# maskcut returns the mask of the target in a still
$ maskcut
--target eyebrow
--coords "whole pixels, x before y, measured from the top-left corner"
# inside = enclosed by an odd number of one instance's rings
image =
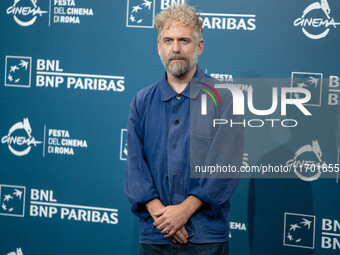
[[[191,41],[192,39],[188,37],[179,37],[178,40],[187,40]],[[163,40],[167,40],[168,39],[172,40],[175,38],[173,37],[164,37]]]

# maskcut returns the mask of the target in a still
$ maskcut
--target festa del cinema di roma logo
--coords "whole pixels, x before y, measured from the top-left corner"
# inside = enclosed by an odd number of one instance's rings
[[[319,39],[323,38],[327,36],[331,28],[337,28],[337,25],[340,25],[340,23],[335,21],[330,15],[331,11],[330,7],[327,0],[322,0],[319,2],[315,2],[307,6],[302,13],[302,16],[294,21],[294,27],[302,27],[302,31],[308,38],[315,39]]]
[[[287,161],[286,164],[288,166],[294,165],[297,168],[302,167],[307,163],[311,164],[317,168],[320,168],[323,164],[326,164],[326,162],[322,160],[322,152],[318,142],[318,140],[312,140],[312,144],[308,144],[303,146],[297,150],[294,156],[294,158]],[[304,171],[295,171],[295,173],[301,180],[306,181],[313,181],[318,180],[322,173],[319,169],[316,170],[318,171],[314,171],[311,173],[306,170],[308,169],[304,169]]]
[[[15,250],[17,251],[13,251],[7,254],[8,255],[23,255],[22,249],[20,247]]]
[[[13,4],[6,9],[6,14],[13,17],[14,21],[19,25],[23,27],[27,27],[32,25],[36,23],[37,19],[41,19],[43,17],[48,17],[48,26],[50,27],[52,23],[59,23],[80,24],[81,17],[90,16],[94,16],[93,8],[78,8],[76,4],[75,0],[44,0],[46,1],[38,0],[7,0]]]
[[[32,129],[30,124],[28,118],[24,118],[22,122],[18,122],[16,123],[9,129],[8,134],[2,137],[1,142],[3,144],[7,143],[9,149],[14,155],[18,156],[22,156],[27,155],[30,151],[32,147],[32,146],[37,147],[38,144],[42,144],[42,141],[36,141],[34,137],[32,135]]]
[[[31,151],[32,147],[37,147],[37,145],[42,145],[43,149],[43,156],[44,158],[46,153],[50,154],[75,156],[75,151],[82,149],[86,150],[88,147],[87,140],[85,139],[74,138],[73,136],[70,136],[70,131],[66,129],[60,129],[48,128],[44,125],[43,141],[38,141],[33,137],[32,133],[32,129],[28,118],[23,118],[23,121],[15,123],[9,130],[7,134],[1,138],[1,143],[7,145],[9,149],[14,155],[19,156],[23,156],[27,155]]]
[[[48,11],[44,11],[38,6],[37,1],[38,0],[13,0],[13,5],[7,8],[6,13],[9,15],[13,15],[13,18],[18,25],[25,27],[29,26],[33,24],[34,24],[37,19],[37,17],[42,17],[42,15],[48,13]]]

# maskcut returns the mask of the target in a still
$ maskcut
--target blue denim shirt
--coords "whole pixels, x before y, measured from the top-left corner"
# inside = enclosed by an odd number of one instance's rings
[[[230,198],[238,183],[238,178],[190,178],[190,139],[193,145],[195,140],[200,141],[207,139],[210,147],[214,144],[214,140],[221,140],[223,134],[227,142],[220,148],[216,150],[207,149],[207,155],[202,160],[210,157],[213,165],[216,154],[227,154],[221,157],[235,165],[240,166],[242,161],[243,147],[243,128],[236,131],[224,131],[217,128],[207,137],[202,136],[198,128],[190,128],[190,103],[198,100],[202,90],[190,88],[192,82],[178,95],[168,83],[165,74],[164,78],[154,84],[139,91],[132,101],[128,121],[127,143],[128,153],[125,177],[125,192],[132,205],[132,212],[139,217],[140,243],[163,244],[172,243],[169,239],[165,238],[153,224],[154,221],[144,205],[149,201],[158,198],[165,206],[179,204],[190,195],[196,196],[206,205],[194,213],[185,226],[189,235],[188,241],[196,243],[222,242],[228,240],[229,232],[229,220]],[[232,116],[232,99],[231,92],[219,91],[224,101],[224,106],[217,110],[213,107],[208,107],[213,110],[209,118],[219,117],[225,115]],[[212,78],[206,75],[198,66],[193,78]]]

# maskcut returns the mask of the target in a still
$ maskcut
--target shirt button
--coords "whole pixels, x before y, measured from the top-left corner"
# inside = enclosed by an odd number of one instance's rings
[[[179,123],[179,120],[175,120],[174,123],[176,125],[180,124]]]
[[[176,97],[176,99],[180,100],[181,99],[181,95],[179,93]]]

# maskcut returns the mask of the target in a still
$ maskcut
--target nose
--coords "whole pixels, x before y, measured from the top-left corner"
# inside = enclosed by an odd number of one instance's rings
[[[180,53],[180,45],[178,41],[176,40],[174,40],[172,51],[174,53]]]

